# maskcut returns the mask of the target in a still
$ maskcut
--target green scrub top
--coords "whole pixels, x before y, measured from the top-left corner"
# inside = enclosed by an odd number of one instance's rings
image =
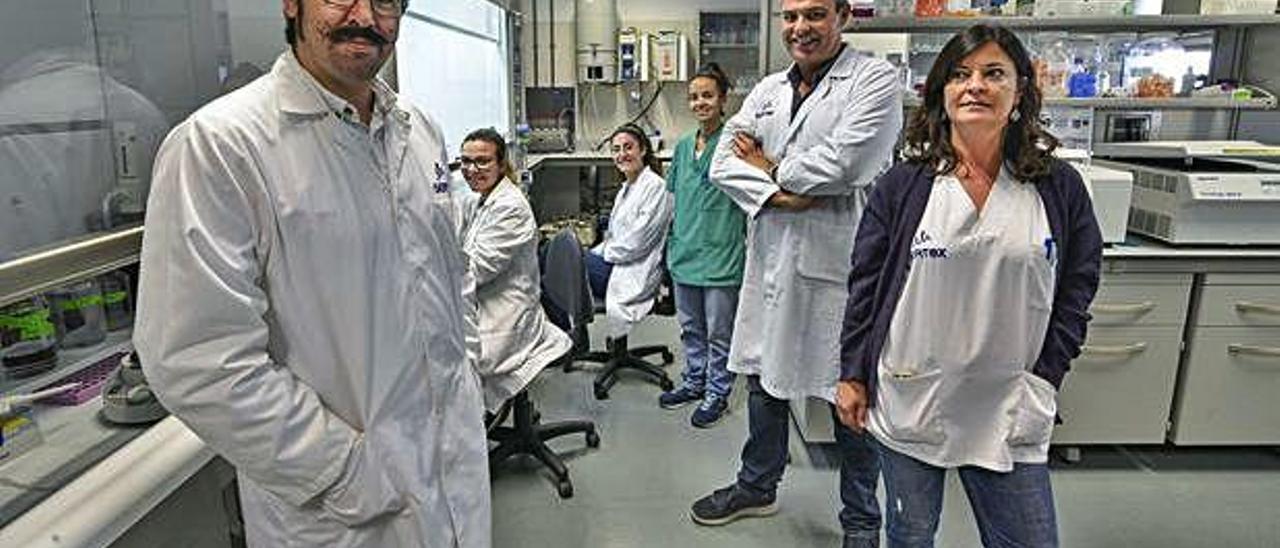
[[[680,284],[705,287],[741,286],[745,259],[746,216],[727,195],[711,183],[708,177],[711,161],[722,130],[718,129],[708,138],[701,156],[694,155],[698,131],[691,132],[682,137],[676,146],[667,177],[667,188],[674,194],[675,208],[673,229],[670,234],[667,251],[668,267],[674,281]]]

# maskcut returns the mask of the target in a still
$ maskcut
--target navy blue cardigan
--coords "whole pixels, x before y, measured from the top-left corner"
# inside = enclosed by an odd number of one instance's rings
[[[934,183],[935,173],[932,168],[915,163],[900,163],[880,178],[871,194],[858,228],[848,286],[850,295],[846,307],[841,340],[841,380],[860,380],[867,385],[870,402],[874,403],[876,369],[910,265],[910,244],[922,218]],[[1050,174],[1035,182],[1045,208],[1051,233],[1062,253],[1058,263],[1056,288],[1048,330],[1033,372],[1059,388],[1072,359],[1078,355],[1091,317],[1087,310],[1098,288],[1102,250],[1102,240],[1089,195],[1077,171],[1063,161],[1054,160]]]

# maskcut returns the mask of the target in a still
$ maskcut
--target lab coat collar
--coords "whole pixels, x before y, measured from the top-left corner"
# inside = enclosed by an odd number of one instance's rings
[[[808,98],[803,103],[789,125],[787,137],[783,142],[790,142],[816,104],[825,98],[830,92],[835,82],[851,77],[856,66],[860,61],[860,57],[853,49],[845,45],[829,69],[825,77],[820,79]],[[783,81],[787,86],[791,85],[789,77],[784,77]],[[794,62],[786,74],[790,74],[795,68]]]
[[[287,50],[279,56],[272,70],[276,78],[280,109],[285,112],[306,115],[316,115],[339,111],[351,106],[348,102],[327,90],[309,73],[305,70],[297,59],[292,50]],[[383,116],[389,113],[398,111],[396,95],[381,78],[375,78],[372,84],[375,98],[375,116]],[[396,114],[397,118],[403,118],[401,114]]]

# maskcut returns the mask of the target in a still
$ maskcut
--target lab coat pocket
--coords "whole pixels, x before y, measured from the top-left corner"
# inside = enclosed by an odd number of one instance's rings
[[[349,527],[358,527],[381,517],[398,513],[406,507],[407,502],[388,475],[386,463],[375,457],[376,452],[370,451],[365,439],[362,435],[353,446],[342,474],[323,496],[322,506],[334,519]]]
[[[878,389],[881,393],[878,398],[887,423],[887,434],[892,440],[901,442],[937,444],[943,441],[944,433],[939,415],[940,394],[942,386],[942,370],[936,369],[913,375],[893,374],[885,374],[880,377],[881,381]]]
[[[848,283],[848,279],[851,268],[851,248],[846,250],[844,246],[807,244],[805,248],[799,250],[796,271],[799,276],[806,280],[837,284],[843,286]],[[833,233],[822,234],[811,234],[810,242],[831,242],[844,236]],[[829,230],[834,231],[841,229],[831,224]]]
[[[1047,445],[1050,440],[1056,414],[1056,391],[1051,383],[1025,370],[1021,375],[1016,405],[1012,411],[1013,421],[1008,438],[1009,445]]]

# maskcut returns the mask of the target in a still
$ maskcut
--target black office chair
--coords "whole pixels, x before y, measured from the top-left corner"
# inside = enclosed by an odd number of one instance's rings
[[[503,404],[487,424],[489,439],[498,444],[489,451],[490,468],[511,457],[522,454],[533,456],[552,472],[555,477],[559,496],[563,498],[572,498],[574,491],[568,470],[561,457],[545,444],[551,439],[575,433],[584,433],[588,448],[598,448],[601,440],[592,421],[577,420],[540,424],[540,415],[525,389]],[[500,426],[512,412],[514,417],[512,426]],[[561,359],[569,359],[568,353]]]
[[[604,364],[604,368],[598,373],[594,381],[594,396],[601,400],[609,398],[609,391],[618,380],[619,374],[624,370],[637,371],[657,385],[665,392],[674,389],[674,383],[663,368],[674,361],[674,355],[666,345],[650,345],[633,348],[627,347],[627,336],[606,339],[606,352],[590,352],[576,356],[576,360]],[[674,316],[675,312],[673,283],[664,261],[662,267],[662,280],[650,315]],[[643,358],[654,355],[661,355],[663,365],[656,365]],[[597,311],[603,310],[603,303],[600,303]]]
[[[584,433],[588,448],[597,448],[601,442],[593,421],[575,420],[541,424],[541,416],[526,389],[506,401],[496,414],[487,418],[488,439],[498,443],[488,452],[491,467],[513,456],[522,454],[533,456],[551,471],[555,477],[560,498],[571,498],[574,491],[567,468],[561,457],[549,448],[545,442],[555,438],[576,433]],[[575,276],[581,277],[585,289],[585,271],[580,257],[581,249],[572,230],[566,229],[557,235],[540,250],[540,269],[542,273],[542,301],[544,310],[559,327],[561,320],[574,325],[581,321],[582,313],[566,314],[563,310],[573,310],[582,306],[574,301],[584,299],[576,287]],[[576,352],[572,349],[556,361],[569,363]],[[514,416],[512,426],[501,426],[513,412]],[[584,302],[590,303],[589,293]],[[587,322],[591,313],[588,305]],[[545,369],[555,368],[554,363]]]

